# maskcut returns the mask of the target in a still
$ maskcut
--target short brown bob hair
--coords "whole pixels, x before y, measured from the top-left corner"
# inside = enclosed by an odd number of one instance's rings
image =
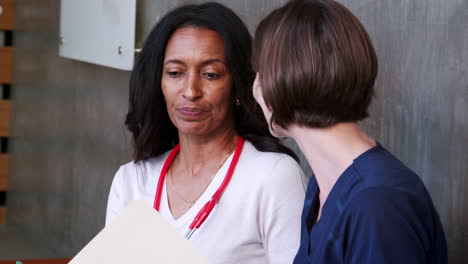
[[[272,112],[271,122],[285,128],[292,124],[315,128],[329,127],[340,122],[351,122],[363,120],[368,116],[368,108],[374,92],[374,85],[378,69],[376,53],[370,38],[362,24],[346,7],[332,0],[294,0],[275,10],[260,23],[256,31],[253,48],[253,65],[259,76],[265,103]]]

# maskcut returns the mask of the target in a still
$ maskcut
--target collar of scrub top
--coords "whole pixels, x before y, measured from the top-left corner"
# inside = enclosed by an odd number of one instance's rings
[[[244,143],[244,139],[239,135],[234,155],[232,159],[228,170],[222,183],[218,189],[213,195],[211,199],[206,203],[198,213],[192,222],[186,235],[186,238],[189,239],[193,234],[203,223],[207,218],[222,195],[228,184],[229,184],[243,148]],[[154,203],[154,209],[159,211],[160,207],[162,192],[163,187],[166,175],[170,167],[170,165],[179,151],[180,149],[180,144],[177,144],[173,150],[171,151],[164,164],[160,175],[156,191]]]

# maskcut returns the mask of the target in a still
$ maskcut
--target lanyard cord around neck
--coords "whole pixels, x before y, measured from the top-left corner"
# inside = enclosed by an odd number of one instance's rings
[[[211,199],[207,202],[199,212],[191,224],[189,228],[189,234],[186,236],[189,238],[193,232],[201,226],[205,220],[207,218],[218,201],[229,183],[231,179],[238,161],[243,148],[244,143],[244,139],[239,136],[236,147],[235,152],[225,177],[222,183],[218,189],[213,195]],[[172,162],[177,154],[180,150],[180,144],[178,144],[170,153],[165,162],[161,171],[157,187],[155,196],[154,205],[155,210],[159,211],[161,202],[162,192],[163,187],[166,176]]]

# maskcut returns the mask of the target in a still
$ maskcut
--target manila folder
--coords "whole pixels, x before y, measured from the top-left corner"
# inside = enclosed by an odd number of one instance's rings
[[[130,204],[111,224],[107,226],[82,249],[69,263],[72,264],[97,264],[101,263],[124,264],[155,264],[159,263],[163,264],[180,263],[203,264],[211,263],[208,259],[195,249],[191,242],[187,240],[160,215],[160,214],[144,201],[135,201]]]

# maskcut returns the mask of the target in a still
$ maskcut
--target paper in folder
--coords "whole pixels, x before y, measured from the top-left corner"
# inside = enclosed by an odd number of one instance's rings
[[[107,226],[95,237],[71,260],[70,264],[99,264],[103,263],[122,264],[159,264],[183,263],[200,264],[212,263],[194,247],[191,242],[187,240],[175,229],[157,212],[149,205],[143,201],[135,201],[128,206],[114,222]]]

